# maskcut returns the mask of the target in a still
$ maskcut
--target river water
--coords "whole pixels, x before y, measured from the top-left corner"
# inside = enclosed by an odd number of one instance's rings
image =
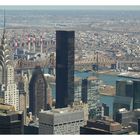
[[[122,80],[131,80],[131,78],[118,77],[117,75],[102,74],[98,74],[98,77],[99,79],[103,81],[104,84],[109,85],[115,86],[116,85],[116,81],[121,79]],[[109,115],[112,116],[113,108],[113,106],[114,96],[111,96],[101,95],[100,98],[101,103],[103,103],[107,105],[108,107],[109,105]],[[92,76],[97,76],[97,74],[96,74],[92,72],[75,72],[75,77],[86,78]],[[55,99],[55,85],[53,89],[52,90],[53,96]]]
[[[116,86],[116,81],[119,80],[130,80],[133,78],[129,78],[119,77],[116,75],[103,74],[99,74],[98,73],[98,78],[103,81],[104,84],[109,85]],[[103,103],[107,105],[108,107],[109,105],[109,115],[112,116],[113,110],[113,106],[114,96],[111,96],[101,95],[100,98],[101,103]],[[84,78],[91,76],[97,76],[97,74],[96,74],[92,72],[75,72],[75,76],[79,77]]]

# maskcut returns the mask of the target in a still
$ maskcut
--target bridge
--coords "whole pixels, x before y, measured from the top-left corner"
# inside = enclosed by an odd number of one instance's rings
[[[136,60],[132,60],[134,61],[117,61],[116,64],[116,69],[121,70],[123,68],[131,67],[136,66],[140,66],[140,61]]]
[[[116,64],[116,61],[110,59],[106,57],[98,57],[98,61],[97,58],[93,57],[88,57],[90,58],[80,60],[75,62],[75,70],[80,70],[78,69],[82,70],[80,69],[92,70],[92,66],[93,64],[97,64],[98,62],[98,66],[104,66],[102,67],[111,66],[111,64]]]
[[[35,61],[31,60],[19,60],[15,62],[15,70],[19,70],[34,69],[36,65],[37,66],[40,66],[41,68],[48,67],[55,68],[55,63],[50,63],[46,60]],[[92,70],[92,65],[97,63],[97,60],[94,58],[90,58],[86,59],[83,59],[78,61],[78,59],[75,63],[75,70],[80,70],[84,69],[88,70]],[[98,59],[98,65],[103,66],[111,66],[109,65],[114,64],[116,63],[115,61],[104,58],[102,58],[102,57]]]
[[[37,66],[41,66],[39,67],[43,68],[47,66],[46,63],[48,62],[43,61],[39,61],[27,60],[29,61],[25,60],[19,60],[15,62],[15,70],[24,70],[33,69]]]

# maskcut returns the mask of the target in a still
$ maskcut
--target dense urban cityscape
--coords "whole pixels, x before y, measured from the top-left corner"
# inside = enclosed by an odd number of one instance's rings
[[[1,41],[0,46],[0,134],[23,134],[28,135],[32,134],[61,135],[96,135],[100,134],[117,135],[136,135],[140,134],[140,50],[140,10],[91,10],[67,10],[61,9],[57,10],[18,10],[0,9],[0,37]]]

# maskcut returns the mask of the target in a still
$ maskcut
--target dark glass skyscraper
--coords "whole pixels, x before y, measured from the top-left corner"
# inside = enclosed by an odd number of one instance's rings
[[[34,71],[30,82],[29,85],[29,111],[33,113],[32,114],[35,116],[37,115],[38,117],[38,113],[42,110],[40,109],[46,110],[47,108],[47,95],[46,91],[47,85],[45,78],[41,69],[39,66],[37,66]]]
[[[129,97],[133,97],[133,82],[130,80],[117,80],[116,83],[116,95],[118,96]]]
[[[16,111],[12,111],[2,110],[0,112],[0,134],[23,134],[24,132],[24,128],[23,117],[23,113],[19,111],[20,112]]]
[[[66,107],[73,102],[74,102],[74,50],[75,32],[73,31],[56,31],[56,108],[61,108]]]
[[[140,80],[134,80],[133,83],[133,109],[137,109],[140,108]]]
[[[87,103],[88,101],[88,80],[87,79],[83,79],[82,82],[82,88],[81,95],[82,93],[81,99],[83,103]]]

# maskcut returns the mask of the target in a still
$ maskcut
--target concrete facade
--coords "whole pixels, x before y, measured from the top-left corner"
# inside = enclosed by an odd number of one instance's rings
[[[39,134],[71,134],[80,134],[80,127],[84,125],[84,114],[83,110],[75,110],[68,108],[63,108],[61,109],[56,109],[49,111],[44,111],[40,112],[39,117]]]

